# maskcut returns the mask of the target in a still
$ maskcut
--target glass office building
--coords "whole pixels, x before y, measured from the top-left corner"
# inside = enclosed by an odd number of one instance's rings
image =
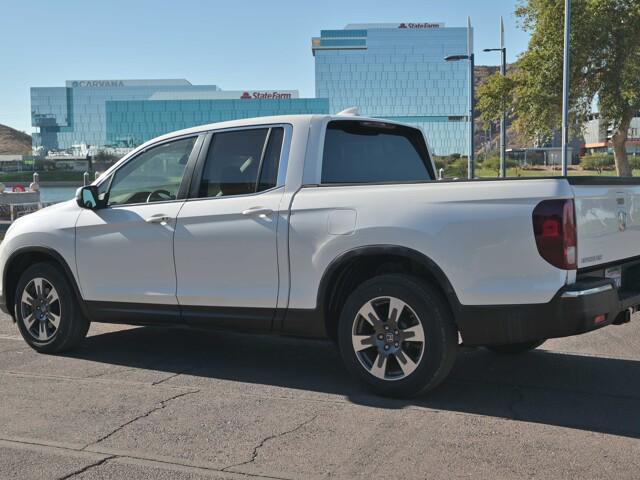
[[[276,115],[329,113],[329,99],[295,98],[246,98],[224,99],[116,101],[106,101],[106,137],[108,145],[133,146],[165,133],[198,125],[236,119]]]
[[[158,80],[70,80],[62,87],[31,88],[32,125],[38,129],[32,138],[34,148],[41,148],[43,152],[67,150],[79,145],[97,148],[106,147],[133,147],[155,136],[178,129],[213,122],[255,116],[295,113],[328,113],[328,102],[314,99],[299,99],[297,91],[287,90],[275,91],[271,90],[225,91],[214,85],[194,85],[183,79],[162,79]]]
[[[468,153],[469,65],[467,61],[447,62],[443,58],[448,55],[468,54],[470,32],[468,28],[446,28],[440,23],[380,24],[351,24],[340,30],[322,30],[320,36],[312,39],[312,49],[315,59],[316,96],[329,99],[330,112],[337,112],[350,107],[358,107],[362,115],[385,118],[416,125],[423,130],[435,155],[464,154]]]

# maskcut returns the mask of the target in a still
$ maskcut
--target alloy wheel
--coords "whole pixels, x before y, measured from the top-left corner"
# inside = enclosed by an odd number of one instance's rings
[[[372,299],[363,305],[357,313],[353,323],[352,334],[352,344],[357,357],[360,363],[370,374],[379,379],[386,380],[398,380],[408,377],[418,366],[423,356],[425,348],[425,338],[424,329],[419,318],[411,307],[403,301],[395,297],[384,296]]]
[[[61,303],[58,293],[53,285],[47,279],[40,277],[36,277],[27,284],[22,293],[20,304],[22,322],[31,336],[35,339],[41,342],[45,342],[51,339],[57,331],[60,323],[61,313]]]

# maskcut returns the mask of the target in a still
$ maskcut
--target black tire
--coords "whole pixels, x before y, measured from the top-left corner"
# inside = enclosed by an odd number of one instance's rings
[[[538,340],[534,341],[524,342],[518,343],[502,345],[488,346],[484,347],[495,353],[501,354],[508,355],[520,354],[528,352],[537,348],[543,344],[547,340]]]
[[[85,337],[91,323],[82,314],[79,308],[76,297],[68,280],[63,272],[56,265],[49,263],[38,263],[27,268],[20,277],[16,288],[14,309],[16,322],[23,338],[33,349],[41,353],[58,353],[70,350],[78,346]],[[34,298],[33,282],[36,279],[44,279],[56,292],[59,300],[53,304],[53,309],[59,318],[57,328],[53,330],[54,324],[44,322],[47,326],[47,331],[51,336],[45,340],[39,338],[33,329],[44,321],[36,320],[30,331],[22,315],[26,313],[29,319],[29,311],[34,312],[31,307],[23,306],[21,301],[24,291],[28,287],[28,295]]]
[[[385,274],[371,279],[363,283],[352,292],[346,301],[340,316],[338,330],[338,340],[342,358],[348,371],[377,394],[392,397],[409,397],[428,392],[438,386],[447,376],[454,364],[458,347],[458,336],[450,310],[442,297],[434,288],[417,278],[400,274]],[[392,325],[398,320],[397,333],[404,334],[407,328],[400,325],[422,325],[423,333],[422,349],[417,348],[421,344],[401,336],[399,342],[385,346],[385,342],[395,342],[378,333],[379,326]],[[382,321],[363,323],[365,316],[358,312],[370,302],[385,302],[386,297],[392,297],[406,304],[399,316],[392,314],[391,303],[375,307],[376,312]],[[356,331],[361,327],[369,328],[375,333],[369,338],[376,343],[356,354],[352,334],[361,334]],[[399,359],[408,356],[406,348],[414,349],[415,356],[412,360],[415,369],[405,375]],[[399,345],[400,349],[396,348],[397,355],[390,355],[382,349]],[[383,357],[378,363],[384,365],[376,377],[373,373],[373,366]],[[365,364],[368,358],[373,358],[368,369]],[[395,365],[396,378],[391,377]],[[369,332],[360,337],[365,338]]]

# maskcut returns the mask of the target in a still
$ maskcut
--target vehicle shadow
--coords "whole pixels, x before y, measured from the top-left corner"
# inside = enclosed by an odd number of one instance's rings
[[[385,409],[396,409],[414,406],[516,420],[640,438],[640,361],[606,358],[558,353],[541,350],[518,356],[502,356],[480,349],[461,352],[454,369],[447,381],[435,391],[425,396],[407,400],[386,399],[371,394],[350,377],[343,366],[337,349],[329,342],[268,336],[253,336],[222,332],[201,332],[177,329],[138,328],[95,335],[86,339],[82,347],[66,356],[108,364],[197,377],[228,380],[340,395],[355,403]]]

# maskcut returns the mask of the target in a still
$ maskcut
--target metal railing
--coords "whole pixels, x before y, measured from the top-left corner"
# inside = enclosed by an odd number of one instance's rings
[[[5,192],[3,186],[0,190],[0,217],[4,218],[8,218],[12,221],[19,217],[37,210],[44,207],[41,197],[39,186],[39,175],[36,171],[33,175],[33,181],[26,190],[24,187],[18,189],[14,188],[12,192]]]
[[[55,204],[53,202],[35,202],[31,203],[16,203],[9,205],[9,217],[12,222],[18,218],[19,218],[30,213],[32,213],[47,206]]]

